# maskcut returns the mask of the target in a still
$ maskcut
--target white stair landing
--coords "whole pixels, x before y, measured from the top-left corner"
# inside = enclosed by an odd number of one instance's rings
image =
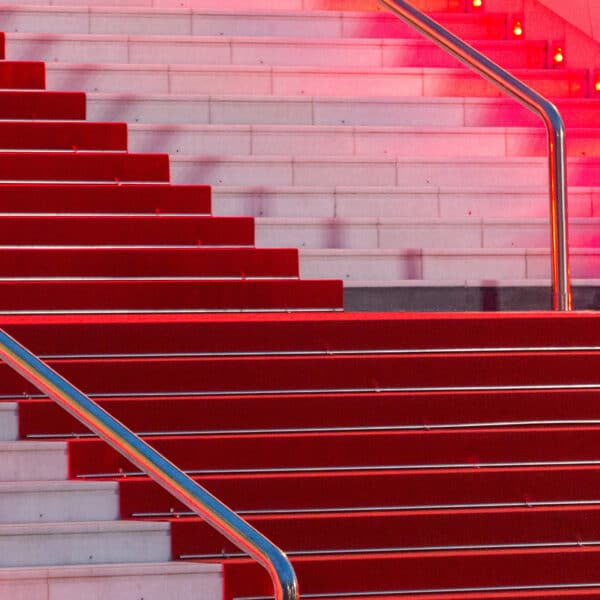
[[[157,563],[58,567],[48,568],[0,568],[0,598],[14,600],[141,600],[182,600],[190,598],[197,600],[222,600],[222,566],[217,564],[161,562]]]

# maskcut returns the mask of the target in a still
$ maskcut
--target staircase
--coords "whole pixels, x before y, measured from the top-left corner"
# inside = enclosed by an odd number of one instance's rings
[[[166,2],[117,8],[99,5],[89,7],[31,6],[1,8],[0,25],[6,26],[9,58],[46,60],[49,88],[59,90],[84,89],[88,94],[88,117],[93,120],[127,120],[130,125],[130,149],[139,152],[168,151],[173,182],[213,185],[214,214],[255,216],[258,247],[299,247],[302,277],[344,279],[346,308],[423,310],[432,309],[514,309],[548,307],[550,270],[545,130],[538,119],[428,43],[394,17],[376,10],[375,2],[294,2],[282,3],[194,1],[192,7]],[[554,62],[558,42],[552,39],[530,39],[513,33],[519,2],[514,2],[501,14],[472,9],[470,1],[424,0],[416,5],[435,12],[439,21],[556,101],[568,125],[572,267],[578,308],[596,307],[598,202],[598,99],[593,90],[590,71],[569,68],[569,47],[563,48],[563,63]]]
[[[0,6],[8,59],[0,62],[0,325],[287,551],[298,574],[302,597],[446,600],[600,598],[600,482],[598,373],[600,321],[594,313],[396,314],[342,313],[344,278],[346,304],[439,304],[444,293],[487,308],[501,308],[506,294],[547,293],[549,243],[543,133],[532,118],[368,3],[318,0],[233,4],[200,0],[193,7]],[[204,600],[269,597],[273,592],[267,574],[6,366],[0,365],[0,598],[39,600],[76,597],[159,600],[200,595]],[[587,71],[551,67],[549,41],[509,40],[509,15],[472,11],[456,0],[424,0],[418,3],[558,101],[569,127],[573,274],[594,294],[598,113]]]

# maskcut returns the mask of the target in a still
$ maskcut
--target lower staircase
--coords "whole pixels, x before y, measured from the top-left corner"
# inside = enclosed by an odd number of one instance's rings
[[[87,122],[84,93],[46,91],[44,63],[4,61],[0,63],[0,181],[0,326],[145,439],[287,552],[297,573],[303,598],[418,598],[423,600],[546,599],[600,599],[600,375],[600,318],[595,313],[425,314],[344,314],[342,282],[300,278],[297,249],[256,248],[253,218],[211,215],[213,192],[207,185],[171,185],[168,155],[129,152],[124,124]],[[272,597],[272,585],[264,571],[5,365],[0,365],[0,599],[61,600],[69,598],[255,600]]]

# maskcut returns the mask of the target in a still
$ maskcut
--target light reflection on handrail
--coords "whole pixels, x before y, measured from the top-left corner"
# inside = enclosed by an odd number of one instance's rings
[[[567,198],[566,173],[565,130],[562,118],[557,108],[548,100],[471,46],[456,36],[405,0],[379,0],[380,3],[390,9],[394,14],[470,68],[541,117],[547,128],[549,149],[551,245],[552,280],[552,305],[554,310],[571,311],[571,288],[568,249]]]
[[[239,516],[126,427],[5,332],[0,329],[0,358],[37,388],[56,402],[184,504],[190,508],[242,550],[259,562],[269,573],[273,582],[276,600],[299,600],[297,580],[292,565],[282,551]]]

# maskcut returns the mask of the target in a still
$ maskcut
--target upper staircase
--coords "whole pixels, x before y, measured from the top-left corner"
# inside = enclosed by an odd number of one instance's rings
[[[0,326],[152,444],[289,553],[306,598],[416,598],[436,600],[600,598],[600,478],[598,376],[600,321],[594,313],[441,314],[437,315],[343,313],[342,277],[359,288],[464,290],[466,283],[522,286],[547,284],[549,243],[543,131],[528,115],[369,3],[320,0],[232,3],[203,0],[192,8],[176,6],[1,6],[7,58],[0,66]],[[206,600],[268,597],[273,593],[267,574],[15,373],[0,364],[0,598],[36,600],[77,597],[157,600],[201,596]],[[571,135],[569,170],[573,237],[572,269],[576,277],[595,279],[599,114],[587,71],[552,66],[553,45],[547,40],[512,40],[510,15],[468,11],[462,0],[423,0],[418,6],[440,12],[437,18],[559,101]]]
[[[149,7],[140,0],[139,5],[73,7],[24,5],[0,9],[0,24],[7,32],[9,58],[47,60],[49,88],[88,91],[88,116],[95,120],[128,120],[131,150],[169,152],[173,182],[214,185],[214,214],[256,216],[256,244],[263,247],[293,246],[300,249],[300,271],[304,277],[344,279],[347,308],[470,309],[493,308],[534,308],[547,305],[550,268],[545,130],[537,118],[426,41],[393,16],[379,11],[375,2],[295,2],[290,4],[193,2],[159,3]],[[598,212],[598,102],[589,70],[569,68],[569,47],[561,48],[562,63],[554,62],[560,41],[527,38],[527,23],[521,23],[522,36],[515,35],[516,2],[502,14],[473,9],[469,1],[424,1],[416,5],[435,13],[437,19],[557,103],[568,126],[571,265],[579,308],[595,306]]]

